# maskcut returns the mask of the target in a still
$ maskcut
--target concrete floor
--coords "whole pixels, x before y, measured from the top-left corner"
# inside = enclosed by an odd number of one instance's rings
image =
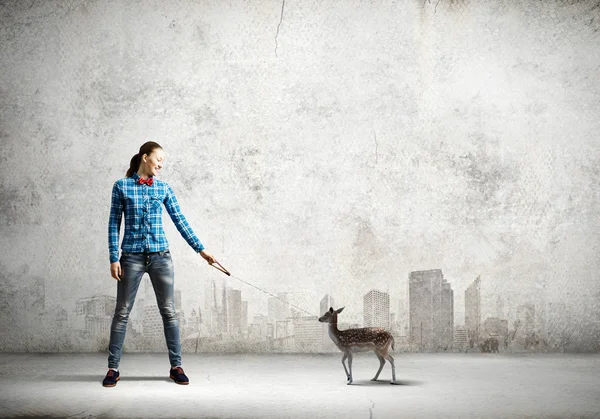
[[[379,365],[374,354],[356,354],[353,365],[354,385],[346,385],[340,354],[311,355],[283,354],[266,355],[226,354],[183,354],[183,366],[190,379],[189,386],[176,385],[168,377],[169,364],[166,354],[124,354],[120,367],[122,379],[115,388],[105,388],[100,384],[106,372],[106,354],[0,354],[0,416],[7,417],[146,418],[150,417],[241,418],[571,418],[600,418],[600,355],[416,354],[395,353],[397,386],[390,385],[391,371],[387,362],[378,382],[370,382]]]

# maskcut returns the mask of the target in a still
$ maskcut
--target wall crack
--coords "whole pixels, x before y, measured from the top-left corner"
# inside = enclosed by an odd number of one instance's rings
[[[285,0],[282,0],[282,5],[281,9],[280,20],[277,26],[277,29],[275,37],[275,54],[277,58],[278,37],[283,18],[284,11],[285,5]]]
[[[372,405],[369,409],[370,417],[370,419],[373,419],[373,413],[372,409],[375,408],[375,404],[372,399],[369,398],[370,402],[371,400]]]
[[[376,133],[374,129],[373,130],[375,145],[375,164],[379,163],[378,162],[378,143]]]

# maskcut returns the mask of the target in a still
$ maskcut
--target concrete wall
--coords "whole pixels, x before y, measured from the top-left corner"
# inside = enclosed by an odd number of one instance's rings
[[[405,1],[175,1],[10,1],[0,3],[0,313],[0,351],[104,350],[108,335],[76,332],[78,300],[117,293],[108,269],[107,228],[112,183],[124,175],[131,157],[148,140],[160,142],[168,156],[161,178],[173,186],[187,219],[205,245],[237,278],[227,278],[193,253],[165,215],[184,317],[206,309],[210,287],[239,289],[248,305],[248,322],[266,311],[269,296],[242,282],[240,278],[275,295],[286,292],[290,303],[316,316],[326,293],[345,309],[339,319],[350,324],[363,322],[363,296],[373,288],[390,293],[399,324],[406,324],[409,305],[407,283],[410,271],[440,269],[454,291],[455,325],[464,324],[464,290],[481,275],[482,318],[504,316],[512,329],[520,305],[535,304],[540,335],[551,326],[561,328],[563,350],[599,350],[599,256],[600,3],[596,1],[423,0]],[[221,350],[260,349],[259,343],[247,345],[223,338]],[[200,348],[211,329],[201,329]],[[143,301],[153,301],[151,289]]]

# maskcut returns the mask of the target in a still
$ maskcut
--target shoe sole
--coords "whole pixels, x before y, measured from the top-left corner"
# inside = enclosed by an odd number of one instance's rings
[[[176,384],[184,385],[188,385],[189,384],[189,380],[188,382],[180,382],[176,381],[174,376],[170,375],[170,378],[173,379]]]
[[[116,382],[113,384],[103,384],[104,387],[112,387],[116,386],[117,383]],[[119,381],[120,379],[120,377],[117,377],[115,381]]]

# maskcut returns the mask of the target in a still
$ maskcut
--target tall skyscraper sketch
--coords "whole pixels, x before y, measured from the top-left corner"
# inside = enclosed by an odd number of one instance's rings
[[[496,300],[495,309],[496,315],[495,317],[499,319],[504,319],[505,314],[504,309],[504,302],[502,298],[502,296],[498,295],[496,296]]]
[[[227,311],[229,315],[228,318],[228,330],[231,335],[240,335],[242,332],[242,308],[241,291],[230,288],[227,288],[227,297],[228,309]]]
[[[246,301],[242,300],[241,315],[241,325],[242,333],[246,334],[247,333],[248,325],[248,301]]]
[[[364,327],[380,327],[389,330],[390,328],[390,297],[388,293],[375,290],[370,290],[363,298],[363,321]]]
[[[450,285],[444,278],[441,269],[422,271],[414,271],[409,274],[409,307],[410,338],[411,342],[424,350],[451,350],[454,334],[453,319],[454,315],[453,308],[453,292]]]
[[[205,282],[204,295],[204,306],[202,312],[202,322],[208,332],[209,330],[211,334],[215,333],[217,320],[216,301],[216,289],[215,280]]]
[[[454,294],[450,284],[444,281],[443,279],[441,295],[441,311],[440,315],[442,338],[441,347],[445,350],[451,350],[453,345],[454,337]]]
[[[524,304],[517,307],[517,319],[514,326],[514,333],[513,342],[515,346],[515,349],[529,349],[535,347],[539,344],[538,337],[535,329],[536,319],[536,312],[534,304]]]
[[[454,351],[466,351],[468,346],[468,331],[465,325],[459,325],[455,326],[454,335]]]
[[[199,333],[201,326],[201,316],[199,316],[200,310],[192,309],[188,321],[186,322],[187,326],[184,330],[183,337],[184,337],[193,333]]]
[[[406,336],[408,332],[408,313],[406,309],[407,304],[404,298],[400,298],[402,299],[397,299],[396,310],[397,314],[395,318],[396,325],[395,326],[395,330],[402,336]],[[394,326],[391,327],[394,329]]]
[[[182,305],[182,292],[178,289],[174,289],[174,300],[175,308],[179,323],[180,330],[185,330],[187,327],[187,319],[184,311]]]
[[[322,334],[321,349],[324,351],[329,352],[337,350],[335,345],[329,336],[329,328],[328,324],[322,324]],[[327,294],[321,299],[320,306],[319,315],[323,315],[331,306],[335,309],[340,308],[335,306],[335,301],[333,297]]]
[[[224,286],[222,290],[221,307],[219,319],[219,323],[220,334],[224,335],[228,334],[229,315],[227,299],[227,288]]]
[[[176,312],[178,313],[182,311],[182,295],[181,290],[175,289],[174,292],[174,300]]]
[[[479,275],[465,291],[465,325],[468,331],[469,347],[471,348],[475,348],[479,346],[480,339],[481,317],[481,299],[480,288],[481,282]]]
[[[268,312],[269,322],[276,328],[277,321],[284,321],[290,316],[288,302],[288,296],[286,292],[277,293],[277,298],[271,296],[268,300]]]

